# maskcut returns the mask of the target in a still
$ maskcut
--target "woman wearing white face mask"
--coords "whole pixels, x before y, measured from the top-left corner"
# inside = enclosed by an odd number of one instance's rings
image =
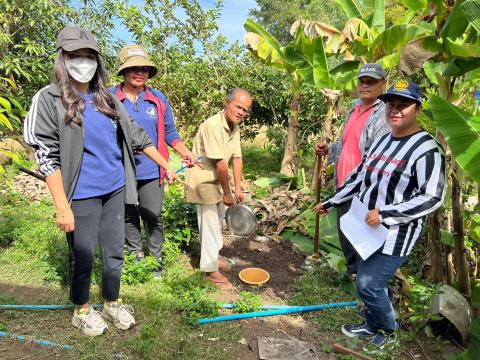
[[[119,298],[120,279],[123,260],[125,204],[137,204],[137,198],[133,152],[142,151],[166,171],[171,182],[175,176],[167,162],[158,152],[144,131],[131,121],[122,104],[111,94],[106,86],[106,73],[100,55],[98,45],[90,32],[76,27],[62,29],[57,39],[57,55],[54,66],[54,83],[41,90],[34,96],[29,113],[25,121],[24,136],[27,143],[34,147],[40,171],[44,175],[56,207],[56,220],[59,227],[66,232],[71,254],[72,275],[71,280],[71,300],[76,306],[71,323],[89,337],[103,334],[108,328],[104,318],[112,321],[117,328],[126,330],[135,325],[131,308],[124,306]],[[105,306],[101,314],[88,305],[90,282],[97,242],[99,244],[102,261],[102,294],[105,300]]]

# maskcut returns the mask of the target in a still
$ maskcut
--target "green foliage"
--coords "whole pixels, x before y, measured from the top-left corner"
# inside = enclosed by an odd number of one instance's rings
[[[292,285],[293,296],[289,301],[289,305],[308,305],[333,303],[354,300],[353,296],[345,291],[342,287],[337,273],[328,266],[320,266],[303,274],[297,282]],[[316,328],[319,332],[326,331],[338,332],[338,330],[344,323],[351,323],[354,316],[354,310],[351,308],[339,308],[332,311],[327,310],[319,312],[312,313],[311,317]]]
[[[249,15],[276,37],[282,44],[286,44],[291,39],[290,28],[294,21],[300,18],[325,22],[331,24],[336,27],[341,27],[345,24],[346,18],[337,5],[334,0],[277,0],[256,0],[257,6],[249,11]]]
[[[456,357],[457,360],[472,360],[477,359],[480,352],[480,317],[476,317],[472,323],[469,332],[469,337],[470,345],[468,349],[463,353]]]
[[[150,81],[149,85],[164,92],[171,103],[177,126],[186,139],[193,138],[200,123],[222,109],[226,94],[231,88],[242,87],[250,91],[254,100],[252,116],[246,121],[249,125],[243,135],[252,136],[256,127],[249,129],[251,125],[267,122],[271,124],[272,114],[276,109],[272,104],[273,95],[264,89],[269,88],[277,89],[281,87],[283,79],[278,79],[273,72],[264,69],[249,57],[238,43],[228,46],[225,37],[217,33],[217,22],[222,10],[222,1],[217,1],[211,9],[204,9],[198,1],[179,0],[174,2],[165,0],[151,0],[142,5],[133,5],[128,1],[111,0],[104,2],[106,7],[110,6],[123,23],[136,42],[144,46],[159,69],[158,75]]]
[[[418,331],[423,330],[427,336],[431,337],[431,329],[427,324],[431,321],[441,320],[443,317],[437,314],[433,314],[430,312],[431,304],[433,296],[439,293],[441,284],[432,284],[428,282],[423,282],[409,275],[408,281],[411,286],[410,291],[410,296],[407,308],[408,320],[413,327]]]
[[[480,117],[475,116],[455,106],[435,95],[431,95],[429,99],[434,118],[438,128],[442,131],[460,167],[475,181],[480,182],[480,168],[478,165],[478,159],[480,155]]]
[[[194,205],[185,202],[183,198],[183,186],[179,183],[167,186],[164,194],[162,215],[164,224],[164,235],[165,239],[164,250],[164,259],[165,265],[175,261],[178,256],[181,247],[189,243],[191,239],[196,237],[198,229],[196,215],[196,211]]]
[[[336,211],[334,210],[324,217],[320,217],[319,224],[321,230],[319,236],[319,249],[327,254],[332,253],[339,256],[343,256],[339,242],[336,221]],[[312,239],[315,233],[315,223],[316,215],[313,211],[313,205],[302,212],[300,216],[302,221],[301,222],[303,229]]]
[[[2,61],[0,61],[0,77],[7,78],[12,81],[10,92],[4,95],[10,96],[14,94],[21,104],[28,104],[34,93],[49,82],[49,75],[55,50],[54,45],[57,34],[64,26],[65,22],[72,13],[67,1],[42,0],[31,2],[23,2],[0,0],[0,21],[3,25],[0,31],[0,51],[2,55]]]
[[[45,274],[44,279],[45,282],[53,282],[57,281],[64,282],[68,279],[68,246],[64,235],[57,227],[53,216],[54,212],[53,206],[50,202],[44,201],[37,203],[33,202],[19,194],[11,193],[0,197],[0,213],[2,214],[0,222],[0,248],[4,248],[12,246],[19,250],[19,256],[27,258],[33,256],[41,262]]]
[[[239,295],[240,295],[238,299],[236,300],[235,311],[240,313],[251,312],[256,311],[261,305],[261,300],[259,295],[255,293],[247,291],[241,291]]]
[[[160,265],[157,261],[154,256],[147,256],[141,261],[136,260],[136,254],[131,254],[125,253],[121,279],[125,283],[131,285],[137,284],[144,283],[153,279],[153,271]]]
[[[284,231],[279,235],[284,239],[287,239],[293,243],[301,252],[307,255],[309,255],[313,254],[313,243],[312,239],[300,233],[295,232],[294,230],[289,229]]]
[[[220,302],[213,300],[208,296],[209,288],[203,279],[203,274],[199,272],[192,274],[186,271],[186,269],[178,267],[174,267],[167,271],[167,277],[164,283],[174,300],[175,300],[173,305],[177,311],[180,311],[185,318],[187,323],[195,326],[199,318],[217,316],[220,306]]]

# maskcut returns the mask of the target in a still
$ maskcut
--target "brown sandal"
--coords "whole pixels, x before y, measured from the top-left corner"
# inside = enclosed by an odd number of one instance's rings
[[[223,271],[228,272],[231,270],[231,266],[230,265],[227,261],[220,259],[218,261],[218,267],[219,271]]]
[[[229,290],[233,288],[233,284],[225,277],[222,274],[223,278],[214,278],[212,277],[208,274],[206,274],[206,279],[213,283],[216,287],[223,291],[225,291]]]

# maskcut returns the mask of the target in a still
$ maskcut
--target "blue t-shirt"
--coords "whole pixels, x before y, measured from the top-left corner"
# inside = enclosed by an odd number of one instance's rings
[[[126,109],[131,118],[142,128],[144,129],[154,145],[156,146],[158,139],[157,123],[158,125],[157,110],[155,104],[149,101],[144,101],[145,91],[142,91],[138,96],[136,103],[132,103],[127,97],[123,102]],[[148,180],[158,178],[160,177],[159,166],[147,156],[143,154],[135,154],[136,178],[139,180]]]
[[[102,113],[97,111],[96,112],[92,99],[94,95],[90,93],[86,95],[81,95],[86,101],[85,109],[83,113],[83,121],[84,149],[79,177],[75,189],[73,196],[74,200],[90,198],[107,194],[125,186],[125,173],[122,158],[122,154],[117,134],[117,123]]]

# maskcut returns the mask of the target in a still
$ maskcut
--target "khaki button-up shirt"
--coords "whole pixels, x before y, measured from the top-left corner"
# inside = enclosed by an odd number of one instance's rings
[[[231,131],[222,111],[211,117],[201,124],[195,138],[192,152],[196,157],[202,156],[205,163],[203,170],[197,166],[187,169],[185,192],[186,201],[191,203],[208,205],[209,204],[216,204],[223,201],[223,190],[218,180],[218,176],[216,168],[216,161],[222,159],[228,162],[233,157],[241,157],[240,134],[240,130],[236,124]]]

